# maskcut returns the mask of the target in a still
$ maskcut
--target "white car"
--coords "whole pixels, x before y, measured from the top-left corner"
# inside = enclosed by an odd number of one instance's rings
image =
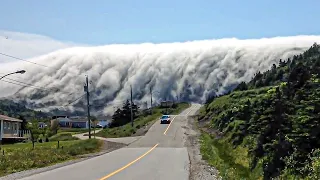
[[[171,120],[169,115],[163,115],[160,119],[160,124],[170,124]]]

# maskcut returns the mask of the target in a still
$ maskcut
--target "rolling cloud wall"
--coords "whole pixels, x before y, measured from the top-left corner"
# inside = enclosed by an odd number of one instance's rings
[[[34,85],[30,87],[24,87],[0,81],[0,92],[4,95],[24,100],[33,107],[42,108],[46,110],[67,104],[84,94],[83,88],[85,80],[85,74],[89,76],[92,106],[94,112],[101,114],[110,114],[113,110],[113,106],[117,106],[124,100],[130,98],[130,84],[133,88],[133,95],[135,102],[140,103],[147,102],[150,106],[150,87],[154,89],[153,99],[158,102],[167,98],[173,100],[178,98],[192,102],[203,102],[212,93],[221,94],[232,88],[242,81],[249,81],[256,72],[268,70],[273,63],[278,63],[280,59],[287,59],[306,50],[315,42],[320,42],[320,36],[293,36],[291,37],[280,37],[260,39],[241,40],[233,38],[229,39],[195,41],[180,43],[154,44],[149,43],[126,45],[111,45],[95,47],[76,47],[60,50],[28,60],[44,66],[18,61],[12,63],[0,64],[0,70],[6,72],[23,68],[28,72],[23,75],[16,75],[4,80],[18,83],[18,81]],[[81,110],[85,101],[85,96],[71,105],[64,108],[72,110]]]

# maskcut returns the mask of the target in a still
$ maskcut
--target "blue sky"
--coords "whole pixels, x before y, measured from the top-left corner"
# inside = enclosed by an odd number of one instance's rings
[[[320,1],[314,0],[239,0],[225,0],[221,1],[209,0],[107,0],[54,0],[50,1],[38,0],[1,0],[0,30],[30,33],[44,35],[62,41],[68,41],[93,45],[99,45],[115,43],[169,42],[236,37],[241,39],[298,35],[320,35],[319,13]]]

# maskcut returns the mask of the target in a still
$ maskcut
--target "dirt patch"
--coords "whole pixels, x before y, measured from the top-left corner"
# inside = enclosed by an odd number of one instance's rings
[[[127,146],[126,144],[114,142],[108,141],[104,141],[104,143],[102,147],[102,151],[109,151],[111,149],[117,149]]]
[[[81,158],[85,158],[98,156],[103,154],[108,153],[113,151],[124,147],[128,145],[122,143],[112,142],[104,140],[102,140],[103,142],[103,144],[101,148],[101,151],[97,153],[87,154],[79,156]]]
[[[213,167],[209,166],[207,162],[203,160],[202,161],[202,156],[200,152],[200,145],[199,138],[201,134],[195,123],[197,123],[197,117],[195,116],[193,117],[189,117],[188,120],[187,125],[188,126],[184,127],[186,136],[187,138],[185,142],[185,146],[187,147],[189,156],[190,164],[190,180],[214,180],[221,179],[219,176],[219,172]]]
[[[197,125],[199,130],[200,128],[200,130],[212,135],[216,138],[218,139],[222,137],[223,135],[223,133],[213,128],[211,128],[211,119],[213,118],[212,115],[210,117],[206,117],[202,119],[197,119]]]

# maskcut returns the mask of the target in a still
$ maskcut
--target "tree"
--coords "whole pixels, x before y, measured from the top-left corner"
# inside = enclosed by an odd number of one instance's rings
[[[211,104],[209,103],[213,102],[214,99],[217,98],[216,94],[212,94],[214,95],[210,95],[206,100],[205,104]]]
[[[239,90],[240,91],[248,90],[248,87],[246,83],[245,82],[241,82],[235,89],[235,91]]]
[[[98,121],[97,117],[93,116],[89,117],[91,118],[92,126],[95,127],[96,127],[99,121]]]
[[[123,105],[122,109],[118,108],[115,113],[114,113],[112,117],[113,121],[111,122],[110,127],[116,127],[124,125],[130,122],[131,122],[131,104],[129,100],[127,100]],[[138,111],[139,107],[135,104],[133,103],[132,107],[133,117],[134,119],[138,117]]]
[[[53,131],[53,134],[57,134],[59,128],[59,124],[58,120],[52,120],[51,123],[52,121],[50,129],[52,133]]]
[[[22,120],[21,129],[22,130],[27,130],[27,122],[25,118],[21,115],[20,116],[19,114],[18,119]]]
[[[112,116],[112,122],[110,123],[110,127],[117,127],[121,125],[122,124],[121,119],[122,121],[122,111],[119,107],[114,113]]]
[[[43,129],[39,129],[39,125],[37,121],[35,120],[32,121],[32,122],[28,124],[27,128],[29,129],[27,130],[30,130],[32,145],[33,143],[33,150],[34,148],[35,141],[36,143],[38,139],[39,139],[40,135],[44,135],[45,134],[45,130]]]

